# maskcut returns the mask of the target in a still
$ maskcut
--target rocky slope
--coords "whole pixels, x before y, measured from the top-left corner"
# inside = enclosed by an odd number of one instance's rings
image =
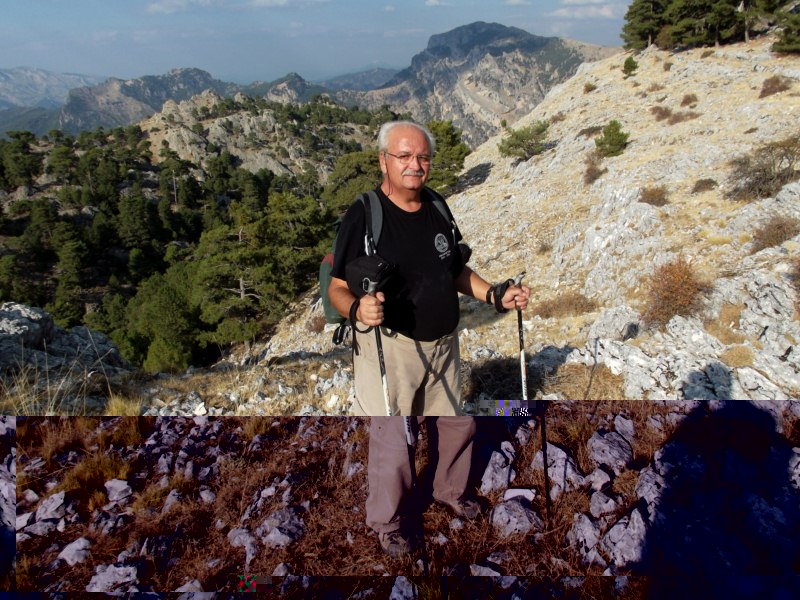
[[[620,71],[625,57],[617,56],[582,66],[572,79],[554,88],[532,113],[518,122],[519,127],[549,118],[552,148],[525,163],[501,157],[496,147],[501,137],[492,138],[467,158],[462,190],[449,200],[466,240],[475,247],[471,265],[493,282],[524,271],[534,296],[524,321],[530,370],[553,374],[570,365],[604,366],[624,379],[623,393],[627,399],[731,398],[780,399],[800,397],[800,353],[794,349],[800,335],[792,270],[800,252],[800,238],[753,253],[753,233],[773,217],[800,218],[800,183],[789,184],[772,199],[736,203],[725,198],[731,175],[730,160],[797,131],[800,58],[773,56],[769,51],[771,39],[758,39],[749,44],[671,54],[652,48],[636,57],[640,69],[629,79]],[[708,284],[701,311],[694,318],[674,317],[663,330],[648,328],[641,317],[646,304],[647,280],[654,268],[681,255],[687,259]],[[485,306],[464,300],[461,335],[462,355],[472,368],[489,359],[514,356],[517,341],[514,317],[493,318]],[[322,311],[313,296],[302,300],[257,357],[269,361],[278,356],[332,352],[328,333],[312,334],[308,323]],[[593,137],[612,119],[618,119],[631,137],[624,154],[602,161],[607,172],[592,184],[584,184],[585,160],[595,146]],[[580,293],[598,307],[545,318],[537,315],[536,303],[572,297]],[[684,97],[695,94],[694,118],[672,124],[657,120],[650,109],[659,105],[680,113]],[[759,99],[763,81],[777,74],[793,83],[789,90]],[[664,185],[669,202],[660,208],[640,201],[643,188]],[[710,191],[691,192],[699,179],[714,179],[719,185]],[[338,398],[347,398],[347,390],[333,389]],[[585,92],[587,82],[597,87]]]
[[[408,111],[421,123],[432,119],[451,120],[464,132],[464,141],[473,147],[499,132],[502,119],[512,124],[525,115],[540,102],[551,87],[569,78],[581,63],[617,53],[618,49],[604,48],[561,39],[535,36],[517,28],[491,23],[477,22],[431,37],[425,50],[413,57],[412,64],[379,89],[363,93],[337,93],[337,98],[375,109],[387,104],[397,111]]]
[[[793,597],[798,592],[797,561],[800,556],[800,446],[796,448],[800,402],[716,402],[679,401],[658,403],[601,403],[586,411],[587,403],[553,402],[549,408],[548,469],[553,512],[547,513],[542,482],[543,461],[537,421],[480,418],[476,441],[475,482],[490,509],[472,524],[431,506],[424,512],[426,542],[433,574],[469,582],[494,598],[559,597],[597,584],[584,575],[612,575],[613,597],[670,598],[690,592],[696,597],[757,598]],[[253,435],[239,419],[174,418],[106,420],[72,440],[59,420],[24,418],[17,425],[19,438],[16,537],[18,559],[26,565],[20,591],[178,592],[233,591],[241,575],[266,575],[280,594],[323,598],[332,584],[315,578],[347,574],[370,597],[390,597],[379,591],[381,576],[419,574],[418,563],[384,557],[364,523],[368,419],[276,419],[264,432]],[[676,576],[644,594],[628,575]],[[100,465],[100,458],[120,475],[90,475],[85,463]],[[36,448],[37,440],[50,451],[45,457]],[[401,576],[393,587],[409,587]]]
[[[119,126],[126,126],[139,121],[158,111],[167,100],[182,101],[209,89],[223,95],[231,95],[239,87],[213,79],[210,74],[199,69],[183,68],[170,71],[164,75],[150,76],[129,80],[111,78],[98,86],[79,88],[70,91],[67,101],[59,114],[59,126],[66,132],[74,133],[84,129],[93,129],[99,126],[109,128]]]

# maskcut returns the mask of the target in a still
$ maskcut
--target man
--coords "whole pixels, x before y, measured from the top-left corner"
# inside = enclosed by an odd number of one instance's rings
[[[473,417],[460,417],[460,362],[457,329],[459,314],[458,292],[486,301],[500,311],[526,308],[530,291],[527,287],[505,284],[492,286],[465,265],[450,223],[433,205],[431,194],[425,190],[436,142],[426,128],[408,121],[385,123],[378,135],[379,161],[383,179],[376,191],[383,210],[383,226],[376,250],[378,256],[397,267],[389,289],[357,298],[346,282],[346,265],[365,253],[366,216],[364,206],[356,201],[347,212],[339,229],[329,294],[331,302],[342,316],[349,317],[353,308],[356,321],[354,334],[355,415],[372,415],[368,477],[367,524],[378,533],[382,548],[391,555],[399,556],[410,550],[409,535],[405,529],[412,475],[402,418],[385,417],[386,409],[374,328],[379,326],[388,381],[388,402],[393,415],[437,416],[439,458],[433,483],[433,498],[464,518],[475,518],[481,510],[477,501],[465,496],[476,426]]]

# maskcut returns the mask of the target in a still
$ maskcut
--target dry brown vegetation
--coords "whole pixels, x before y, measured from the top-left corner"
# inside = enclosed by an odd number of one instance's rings
[[[714,179],[708,178],[703,178],[696,181],[692,189],[692,194],[700,193],[713,190],[718,187],[718,183]]]
[[[312,509],[303,514],[307,533],[289,548],[267,551],[261,546],[248,572],[269,574],[280,561],[291,565],[292,571],[311,576],[349,575],[358,576],[375,575],[374,566],[381,563],[389,574],[418,574],[412,558],[394,560],[383,555],[374,536],[365,525],[363,509],[367,491],[366,470],[347,480],[342,469],[346,454],[366,465],[368,434],[362,419],[321,418],[326,445],[305,444],[302,453],[295,440],[299,418],[225,418],[226,430],[248,436],[260,434],[265,442],[260,451],[242,451],[220,463],[220,473],[211,484],[217,500],[211,505],[198,500],[199,482],[174,474],[164,488],[155,477],[146,482],[131,476],[142,465],[122,464],[113,451],[99,452],[101,436],[108,443],[138,439],[121,430],[136,429],[144,436],[155,419],[100,419],[94,432],[85,429],[85,447],[98,449],[82,453],[83,459],[66,467],[58,464],[68,452],[63,440],[70,436],[59,430],[64,420],[28,418],[17,431],[25,458],[37,456],[46,448],[61,448],[35,488],[44,495],[46,481],[57,481],[84,518],[45,539],[35,538],[19,546],[17,581],[20,591],[38,590],[55,550],[83,535],[93,543],[90,561],[47,576],[60,578],[66,586],[62,591],[82,591],[98,564],[115,562],[118,554],[137,542],[162,540],[176,545],[170,555],[171,568],[163,568],[153,554],[141,557],[140,579],[156,590],[173,590],[189,579],[199,578],[206,590],[236,591],[237,576],[243,573],[244,549],[232,547],[225,536],[232,527],[239,527],[246,508],[269,485],[288,478],[292,488],[292,505],[308,501]],[[471,564],[494,552],[505,552],[509,557],[505,572],[545,580],[570,575],[600,575],[599,569],[583,567],[562,542],[576,512],[588,509],[588,497],[583,491],[566,493],[553,504],[552,518],[538,543],[530,536],[499,539],[485,516],[457,531],[450,530],[451,515],[437,504],[425,507],[424,520],[431,574],[438,576],[457,564]],[[548,412],[549,440],[573,452],[585,473],[593,470],[584,446],[602,419],[612,412],[625,412],[642,433],[634,448],[637,461],[652,453],[664,437],[653,438],[646,423],[647,416],[665,411],[661,404],[617,401],[555,403]],[[103,482],[113,477],[127,478],[135,490],[130,512],[133,520],[111,537],[87,529],[93,511],[104,503]],[[540,446],[539,435],[533,435],[530,443],[520,448],[518,486],[538,489],[537,510],[544,516],[542,472],[528,468]],[[422,487],[431,477],[427,452],[428,434],[423,426],[416,457]],[[160,510],[170,489],[178,490],[182,500],[167,513]],[[280,492],[267,499],[260,514],[265,515],[282,505]],[[551,381],[580,379],[575,365],[569,367]],[[502,425],[504,420],[487,418],[479,430]],[[614,377],[599,368],[594,380],[598,384]],[[67,428],[83,430],[94,422],[88,419]],[[441,546],[433,541],[441,533],[451,541]],[[346,444],[333,443],[351,428]],[[65,480],[82,482],[79,490]],[[488,501],[499,502],[499,494],[492,494]],[[478,438],[491,444],[492,436]]]
[[[792,85],[792,81],[787,77],[779,75],[774,75],[764,80],[761,90],[759,94],[759,98],[763,98],[772,95],[791,89]]]
[[[607,172],[607,168],[601,168],[602,162],[602,156],[597,150],[593,150],[586,156],[585,163],[586,167],[584,173],[583,180],[586,185],[590,185]]]
[[[643,188],[640,192],[639,201],[657,207],[662,207],[668,204],[668,192],[666,186],[652,186]]]
[[[741,156],[731,161],[731,186],[728,195],[730,199],[737,200],[749,201],[773,196],[786,184],[799,178],[800,172],[795,170],[795,166],[800,160],[800,138],[796,135],[762,145],[746,155]]]
[[[544,319],[580,315],[597,310],[597,303],[589,299],[577,292],[567,292],[559,297],[538,302],[531,307],[532,312]]]
[[[774,215],[770,220],[756,230],[753,235],[753,244],[751,249],[751,253],[755,253],[765,249],[777,246],[794,237],[800,233],[800,220],[780,215]]]
[[[682,107],[692,106],[698,103],[698,99],[697,95],[692,93],[693,94],[686,94],[682,99],[680,105]]]
[[[708,287],[702,282],[692,266],[684,257],[680,256],[678,258],[657,268],[648,280],[648,296],[647,305],[644,312],[644,319],[649,325],[664,326],[675,315],[687,316],[693,314],[698,308],[702,292]]]

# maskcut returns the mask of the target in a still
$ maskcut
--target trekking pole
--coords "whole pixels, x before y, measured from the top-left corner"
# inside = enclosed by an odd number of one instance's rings
[[[383,349],[379,326],[374,327],[378,355],[380,372],[385,406],[386,416],[392,416],[392,411],[389,398],[388,384]],[[365,283],[367,283],[366,290],[368,295],[373,295],[377,288],[378,282],[365,279]]]
[[[417,488],[417,483],[415,457],[415,437],[412,428],[411,416],[404,416],[404,422],[411,476],[411,484],[412,504],[418,504],[416,500]],[[389,417],[393,416],[390,404],[384,356],[379,326],[374,326],[379,363],[386,413]],[[422,548],[423,571],[425,576],[429,576],[428,561],[424,533],[424,524],[420,513],[419,520]],[[371,295],[375,293],[378,283],[367,279],[365,282],[367,294]]]
[[[404,416],[404,422],[410,466],[411,480],[412,504],[419,508],[417,500],[417,480],[415,458],[415,437],[412,428],[412,416]],[[426,548],[424,526],[421,509],[418,514],[423,568],[423,573],[425,577],[429,576],[428,558]]]
[[[520,351],[520,366],[521,374],[522,396],[526,410],[528,406],[527,376],[524,343],[524,334],[522,313],[521,309],[517,309],[518,332]],[[545,416],[545,410],[543,409],[540,417],[542,437],[542,446],[544,474],[546,512],[548,521],[550,521],[551,512],[550,487],[548,468],[547,451]],[[514,279],[514,285],[520,285],[525,272],[523,272]]]

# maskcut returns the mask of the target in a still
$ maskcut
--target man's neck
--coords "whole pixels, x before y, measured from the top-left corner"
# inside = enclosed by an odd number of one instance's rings
[[[381,186],[381,189],[384,193],[396,206],[408,212],[415,212],[420,209],[422,202],[422,190],[409,190],[401,188],[395,188],[390,190],[385,181]]]

